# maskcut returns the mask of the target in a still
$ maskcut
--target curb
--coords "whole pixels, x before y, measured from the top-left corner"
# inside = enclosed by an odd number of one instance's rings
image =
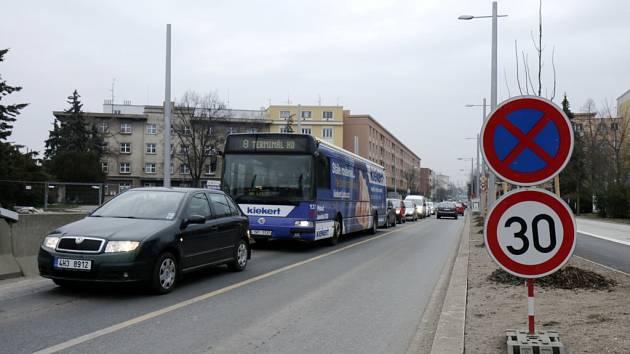
[[[468,213],[461,237],[458,252],[453,266],[448,287],[434,337],[431,353],[441,354],[444,353],[464,353],[464,337],[466,313],[467,293],[467,279],[469,250],[470,224],[472,215]]]

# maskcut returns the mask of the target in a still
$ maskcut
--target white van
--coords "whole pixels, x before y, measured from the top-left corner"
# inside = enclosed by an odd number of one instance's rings
[[[416,210],[419,217],[423,218],[430,215],[427,212],[426,198],[424,196],[420,195],[409,195],[405,197],[406,202],[408,199],[416,204]]]

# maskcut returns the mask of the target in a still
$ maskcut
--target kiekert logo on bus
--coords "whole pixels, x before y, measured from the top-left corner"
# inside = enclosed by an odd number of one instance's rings
[[[270,216],[285,217],[296,207],[291,205],[270,205],[248,204],[239,204],[240,208],[246,215],[251,216]]]

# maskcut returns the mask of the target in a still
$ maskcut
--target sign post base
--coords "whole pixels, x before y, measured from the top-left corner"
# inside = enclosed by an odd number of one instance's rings
[[[566,354],[566,350],[564,346],[560,341],[559,334],[555,331],[537,331],[532,334],[525,330],[517,330],[510,329],[506,330],[507,352],[509,354],[532,354],[536,353],[545,354]]]

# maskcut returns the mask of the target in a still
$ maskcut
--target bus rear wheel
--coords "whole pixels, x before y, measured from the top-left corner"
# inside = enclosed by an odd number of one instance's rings
[[[376,212],[373,217],[373,224],[371,228],[369,229],[368,233],[371,235],[373,235],[377,233],[378,215]]]

